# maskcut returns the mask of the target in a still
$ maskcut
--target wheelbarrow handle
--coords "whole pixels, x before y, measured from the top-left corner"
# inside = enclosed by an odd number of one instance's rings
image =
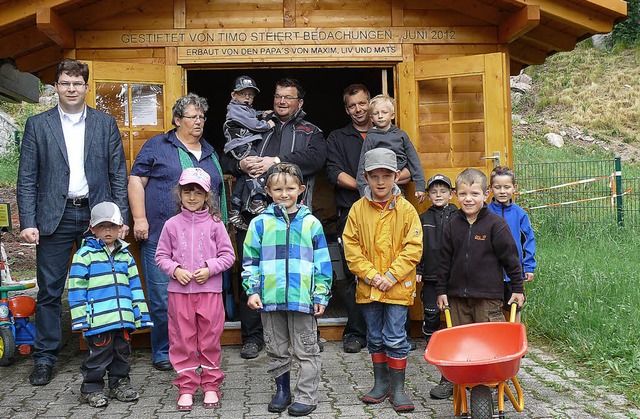
[[[445,319],[447,328],[451,328],[452,327],[452,323],[450,311],[450,306],[446,305],[443,310],[445,315]],[[515,323],[517,308],[517,304],[516,302],[512,302],[510,308],[509,318],[509,322]]]

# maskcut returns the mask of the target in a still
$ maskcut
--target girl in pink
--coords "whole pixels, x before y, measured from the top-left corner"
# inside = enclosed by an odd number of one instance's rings
[[[201,168],[188,168],[183,171],[179,180],[178,190],[181,207],[180,212],[165,223],[159,239],[155,260],[161,270],[171,277],[168,287],[169,360],[179,376],[173,382],[179,389],[178,410],[191,410],[195,391],[201,386],[204,394],[204,408],[219,407],[220,387],[224,374],[220,368],[221,350],[220,341],[224,326],[224,314],[222,290],[222,273],[233,265],[235,257],[230,239],[224,225],[215,213],[210,188],[210,176]],[[199,376],[196,371],[200,366],[202,372]]]

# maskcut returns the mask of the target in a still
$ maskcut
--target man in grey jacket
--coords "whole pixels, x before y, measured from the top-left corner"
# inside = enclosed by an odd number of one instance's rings
[[[36,309],[36,332],[33,370],[29,378],[32,385],[46,385],[51,381],[61,342],[61,299],[74,244],[79,247],[83,233],[88,229],[91,208],[102,201],[116,202],[121,211],[125,224],[121,234],[122,239],[128,231],[129,211],[127,196],[127,178],[125,158],[121,136],[114,118],[87,106],[84,99],[88,91],[89,68],[87,64],[66,58],[58,66],[55,77],[55,89],[59,97],[58,106],[28,119],[22,141],[17,186],[17,199],[22,240],[36,244],[36,255],[38,291]]]
[[[277,120],[274,128],[262,135],[262,140],[255,149],[255,153],[241,160],[235,160],[223,155],[221,163],[224,173],[230,173],[237,177],[243,173],[253,177],[260,177],[273,165],[282,162],[294,163],[301,169],[306,190],[302,197],[302,202],[311,209],[313,189],[316,173],[323,168],[326,156],[326,143],[322,131],[316,126],[305,119],[306,115],[302,108],[304,102],[305,90],[297,79],[283,78],[276,83],[273,105],[274,114]],[[243,292],[240,297],[239,310],[243,345],[240,356],[246,359],[256,358],[264,345],[263,332],[260,315],[246,306],[247,296]],[[236,249],[241,249],[247,231],[236,230]]]

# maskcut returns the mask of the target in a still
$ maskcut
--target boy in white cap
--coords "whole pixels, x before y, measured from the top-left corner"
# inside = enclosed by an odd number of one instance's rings
[[[228,105],[226,118],[223,129],[226,142],[223,151],[239,161],[250,155],[252,151],[252,146],[254,142],[262,140],[262,133],[269,131],[275,126],[275,122],[267,117],[271,115],[272,111],[257,111],[252,106],[255,97],[260,91],[252,78],[247,76],[241,76],[236,79],[234,89],[231,93],[231,100]],[[229,220],[235,227],[247,230],[247,225],[240,214],[243,210],[257,215],[266,209],[266,193],[264,189],[264,180],[253,178],[247,175],[236,178],[236,185],[231,198],[231,210],[229,214]]]
[[[414,404],[404,391],[405,372],[410,345],[407,341],[405,326],[409,306],[413,305],[416,286],[416,267],[422,255],[422,230],[418,214],[413,205],[402,196],[400,189],[396,184],[399,175],[396,154],[387,148],[375,148],[364,153],[364,177],[367,183],[363,197],[351,207],[343,235],[344,250],[349,269],[357,277],[356,294],[356,303],[361,305],[367,328],[367,347],[372,356],[375,384],[372,390],[362,396],[362,401],[366,403],[380,403],[389,397],[395,411],[414,411]]]
[[[68,281],[68,297],[74,331],[82,331],[89,351],[80,368],[84,379],[81,388],[81,399],[93,407],[107,407],[108,397],[131,403],[140,397],[132,387],[129,374],[130,368],[128,360],[131,352],[131,334],[134,330],[154,326],[151,321],[134,258],[128,250],[128,244],[117,237],[124,225],[119,207],[113,202],[102,202],[93,207],[91,213],[90,230],[92,234],[86,238],[82,246],[74,255]],[[108,394],[104,392],[104,372],[108,372]]]

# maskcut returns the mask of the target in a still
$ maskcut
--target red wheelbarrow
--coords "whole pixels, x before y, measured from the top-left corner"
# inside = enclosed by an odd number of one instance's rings
[[[520,323],[515,323],[515,303],[511,308],[510,322],[477,323],[452,327],[449,309],[444,309],[448,328],[438,331],[433,334],[423,356],[427,362],[436,366],[445,378],[454,383],[454,415],[466,418],[494,418],[494,407],[491,388],[497,388],[498,418],[504,419],[504,394],[506,394],[517,412],[524,411],[524,397],[516,375],[520,366],[520,362],[528,347],[525,326]],[[470,388],[470,412],[467,403],[467,388]],[[515,397],[508,384],[510,380],[518,397]]]

